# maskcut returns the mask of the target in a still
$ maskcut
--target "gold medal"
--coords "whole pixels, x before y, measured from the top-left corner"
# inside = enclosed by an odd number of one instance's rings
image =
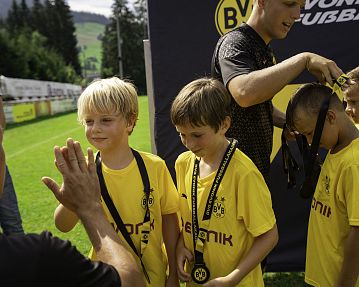
[[[207,282],[210,277],[210,273],[209,270],[204,263],[200,264],[195,264],[192,270],[191,275],[192,278],[195,283],[199,284],[203,284]]]

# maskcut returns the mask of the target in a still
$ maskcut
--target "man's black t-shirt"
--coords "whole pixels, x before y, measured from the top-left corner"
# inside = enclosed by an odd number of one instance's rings
[[[274,58],[270,47],[266,45],[262,38],[247,24],[243,23],[237,28],[229,32],[220,38],[214,52],[212,62],[212,76],[222,81],[226,87],[230,80],[236,76],[267,68],[274,64]],[[232,137],[238,140],[240,150],[250,157],[262,174],[268,185],[269,181],[270,157],[272,149],[273,133],[273,106],[271,101],[267,101],[262,103],[245,108],[238,105],[232,97],[232,119],[231,126],[227,133],[227,137]]]
[[[111,266],[101,262],[94,262],[83,256],[71,243],[52,236],[50,232],[43,232],[40,234],[34,234],[10,236],[0,235],[0,286],[29,286],[33,287],[42,286],[56,287],[58,286],[67,287],[94,286],[108,287],[121,286],[120,278],[117,271]]]

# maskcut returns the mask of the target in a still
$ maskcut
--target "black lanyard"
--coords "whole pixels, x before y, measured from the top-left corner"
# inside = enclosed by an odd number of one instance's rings
[[[281,140],[282,144],[281,148],[282,152],[282,159],[284,172],[287,174],[287,187],[290,188],[296,186],[296,182],[295,171],[299,171],[299,167],[296,161],[289,148],[287,141],[285,137],[285,130],[287,129],[286,124],[284,124],[281,136]]]
[[[142,258],[143,252],[148,243],[150,228],[150,212],[149,208],[150,186],[149,180],[146,168],[143,160],[139,153],[135,150],[131,149],[137,163],[141,176],[142,181],[144,186],[144,191],[146,198],[146,209],[144,218],[143,223],[141,227],[141,252],[138,252],[114,204],[108,192],[103,175],[102,170],[100,152],[97,153],[96,158],[96,167],[100,185],[102,198],[103,198],[107,207],[116,223],[116,224],[126,241],[135,253],[139,258],[141,262],[142,269],[148,283],[150,283],[150,279],[148,274],[143,263]]]
[[[305,176],[304,181],[300,189],[300,195],[304,198],[308,198],[313,196],[320,173],[321,169],[321,164],[318,160],[318,153],[320,141],[328,109],[329,109],[331,96],[328,96],[323,100],[318,116],[311,145],[309,146],[306,139],[305,135],[296,136],[297,142],[299,148],[302,153],[304,168]]]
[[[226,170],[235,151],[238,144],[237,140],[232,139],[226,150],[219,167],[209,193],[203,217],[203,228],[199,228],[197,213],[197,180],[199,172],[199,160],[196,158],[195,160],[192,179],[192,227],[193,243],[195,255],[195,264],[204,264],[203,254],[204,250],[204,244],[206,240],[207,236],[207,232],[209,227],[209,223],[213,209],[213,205],[218,189],[223,178]]]

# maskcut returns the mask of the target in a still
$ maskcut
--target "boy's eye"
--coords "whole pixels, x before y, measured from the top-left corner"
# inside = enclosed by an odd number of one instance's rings
[[[113,120],[112,118],[104,118],[103,121],[105,122],[109,122]]]
[[[87,119],[85,121],[86,126],[87,125],[94,123],[93,122],[93,120]]]
[[[195,138],[199,138],[203,135],[198,135],[197,134],[193,135]]]

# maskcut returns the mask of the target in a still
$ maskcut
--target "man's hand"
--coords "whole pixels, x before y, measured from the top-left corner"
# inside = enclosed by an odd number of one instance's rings
[[[43,177],[42,180],[53,193],[58,200],[66,207],[77,214],[80,218],[82,213],[91,212],[95,208],[100,207],[100,190],[94,160],[94,155],[92,150],[88,148],[88,163],[86,161],[79,142],[75,142],[71,139],[67,139],[67,146],[62,148],[56,147],[54,148],[55,158],[55,163],[57,168],[63,176],[63,183],[61,187],[52,179],[48,177]]]
[[[339,76],[343,74],[343,71],[338,67],[334,61],[328,59],[316,54],[310,53],[306,53],[307,58],[306,65],[307,70],[317,78],[322,84],[326,84],[327,83],[331,86],[333,86],[333,79],[337,79]]]

